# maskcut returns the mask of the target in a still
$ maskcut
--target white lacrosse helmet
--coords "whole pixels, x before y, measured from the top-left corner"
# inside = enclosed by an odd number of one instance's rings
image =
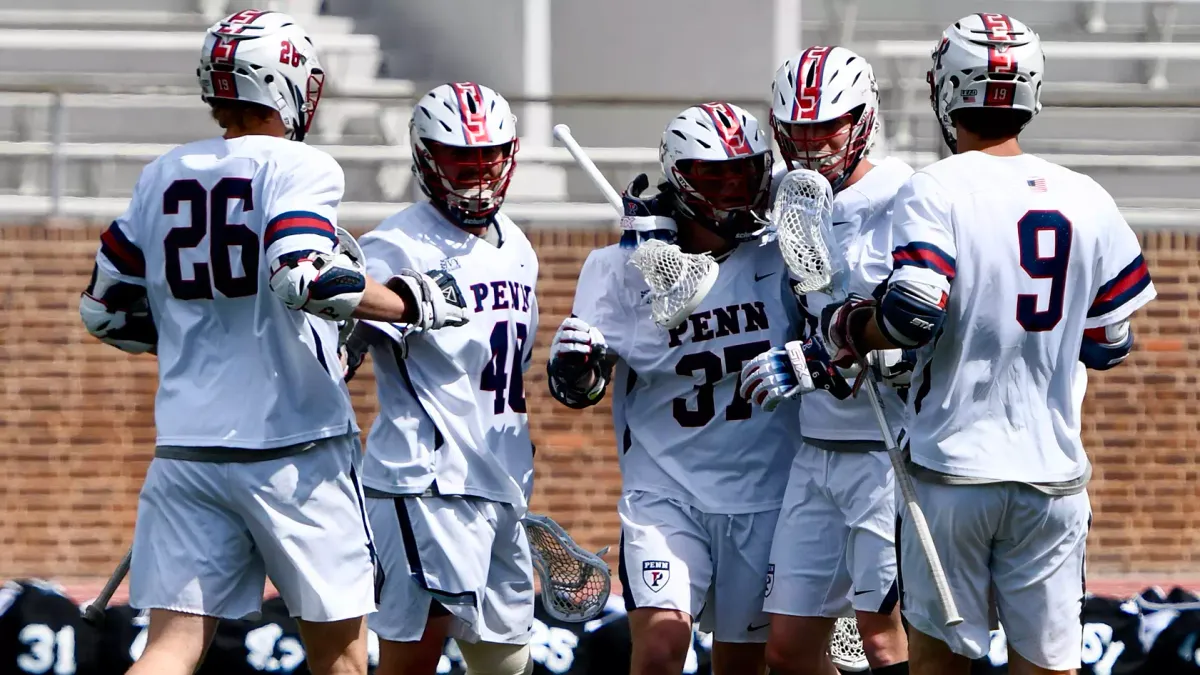
[[[684,216],[732,241],[752,238],[761,227],[759,219],[765,210],[770,190],[772,158],[769,139],[754,116],[739,107],[723,102],[710,102],[684,110],[669,123],[663,134],[660,146],[660,158],[663,175],[676,195],[676,207]]]
[[[820,172],[836,191],[841,187],[873,145],[879,132],[879,96],[877,83],[871,67],[864,58],[843,47],[814,46],[787,60],[777,70],[772,87],[772,104],[770,122],[778,145],[789,170],[805,168]],[[850,119],[850,127],[836,131],[831,123],[844,118]]]
[[[207,101],[236,100],[259,104],[279,112],[289,139],[302,141],[310,128],[321,96],[325,75],[320,65],[314,45],[306,33],[290,16],[278,12],[248,9],[232,14],[208,28],[197,73],[202,91],[202,98]]]
[[[424,193],[453,219],[463,226],[479,226],[487,224],[501,207],[516,165],[515,156],[519,146],[516,129],[516,119],[507,101],[493,89],[471,82],[442,84],[421,98],[415,106],[410,124],[414,173]]]
[[[932,54],[933,64],[927,76],[931,91],[931,101],[947,144],[953,152],[957,152],[957,140],[953,112],[967,108],[990,108],[1011,110],[1026,114],[1027,118],[1021,128],[1041,110],[1040,93],[1043,80],[1045,61],[1039,37],[1026,25],[1004,14],[977,13],[964,17],[945,30],[941,39]]]

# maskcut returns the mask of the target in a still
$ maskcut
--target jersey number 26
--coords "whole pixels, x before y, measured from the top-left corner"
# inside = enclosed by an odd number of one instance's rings
[[[210,192],[194,179],[176,180],[165,190],[163,197],[163,214],[178,215],[181,204],[188,203],[190,212],[189,226],[172,228],[164,240],[166,276],[173,297],[182,300],[213,299],[215,290],[228,298],[254,296],[258,289],[260,245],[258,236],[246,225],[227,222],[228,203],[233,200],[241,200],[243,213],[254,209],[252,183],[250,179],[226,177],[217,182]],[[207,233],[209,239],[208,262],[193,262],[191,279],[184,279],[181,251],[199,247]],[[232,246],[238,248],[242,271],[241,276],[234,276],[230,255]]]

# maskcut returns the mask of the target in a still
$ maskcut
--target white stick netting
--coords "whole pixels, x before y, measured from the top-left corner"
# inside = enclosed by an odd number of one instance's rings
[[[830,656],[834,665],[841,670],[849,672],[865,672],[869,667],[855,620],[850,618],[838,618],[833,632],[830,639],[829,650]]]
[[[788,173],[780,183],[772,209],[770,220],[776,232],[782,255],[796,282],[795,287],[798,292],[833,292],[845,276],[846,264],[832,233],[832,216],[833,192],[827,180],[817,172],[805,169],[798,169]]]
[[[629,260],[641,273],[650,289],[651,313],[655,323],[670,330],[684,320],[706,296],[718,276],[718,265],[712,257],[706,254],[686,254],[676,245],[652,238],[639,245]]]
[[[611,579],[608,566],[599,555],[588,552],[577,545],[556,522],[543,515],[529,514],[522,520],[529,540],[534,567],[541,584],[541,597],[546,612],[559,620],[570,622],[581,622],[591,620],[604,609],[611,591]]]

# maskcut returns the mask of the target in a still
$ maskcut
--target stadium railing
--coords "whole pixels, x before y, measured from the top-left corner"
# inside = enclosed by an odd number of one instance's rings
[[[98,221],[104,221],[119,215],[126,207],[129,199],[67,196],[60,193],[45,196],[17,195],[0,195],[0,221],[54,217]],[[0,157],[58,157],[57,166],[70,159],[121,159],[133,162],[149,162],[174,146],[164,144],[9,142],[0,142]],[[616,223],[610,205],[602,202],[558,202],[536,203],[508,202],[504,208],[510,217],[529,226],[582,227]],[[1043,154],[1044,159],[1078,170],[1100,167],[1122,167],[1149,169],[1200,169],[1200,157],[1186,156],[1133,155],[1111,156],[1101,155]],[[1190,208],[1188,202],[1176,200],[1172,208],[1155,208],[1144,201],[1121,209],[1131,226],[1144,229],[1200,229],[1200,209]],[[370,162],[410,163],[407,147],[326,145],[321,147],[341,163]],[[587,148],[588,155],[600,166],[654,166],[658,160],[657,148],[596,148]],[[346,202],[339,210],[346,223],[373,224],[406,206],[404,202]],[[568,166],[574,161],[564,147],[522,147],[522,159],[526,164]],[[923,166],[937,159],[935,153],[893,153],[913,166]],[[61,185],[61,181],[52,181],[52,185]]]

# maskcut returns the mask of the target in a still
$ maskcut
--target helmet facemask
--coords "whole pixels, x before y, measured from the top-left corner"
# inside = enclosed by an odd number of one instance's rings
[[[698,223],[728,240],[742,241],[756,237],[761,230],[770,190],[770,171],[772,156],[769,152],[721,160],[678,160],[671,169],[679,209]]]
[[[866,106],[860,106],[838,118],[822,122],[783,122],[772,116],[770,120],[776,142],[789,169],[806,168],[818,172],[829,181],[835,191],[839,190],[850,177],[869,148],[870,142],[876,123],[874,112],[867,110]]]
[[[487,146],[454,146],[427,139],[419,139],[414,152],[415,168],[420,172],[421,184],[428,196],[464,226],[473,227],[487,224],[502,205],[516,165],[515,157],[520,142],[515,138],[510,142]]]

